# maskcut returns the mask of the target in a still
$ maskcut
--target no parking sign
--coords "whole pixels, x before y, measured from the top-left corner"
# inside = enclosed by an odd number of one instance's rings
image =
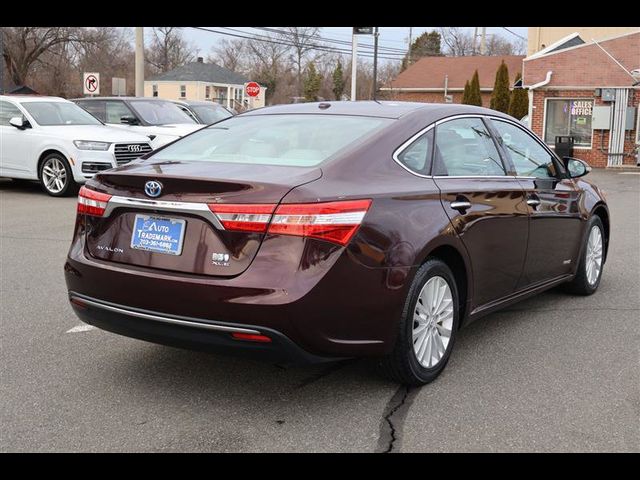
[[[83,86],[85,95],[100,95],[100,77],[99,73],[88,72],[84,72],[83,77]]]

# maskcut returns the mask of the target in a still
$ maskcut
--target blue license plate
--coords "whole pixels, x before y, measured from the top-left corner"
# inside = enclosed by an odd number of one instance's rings
[[[135,218],[133,232],[131,242],[131,248],[172,255],[180,255],[182,251],[182,247],[186,221],[184,220],[148,215],[137,214]]]

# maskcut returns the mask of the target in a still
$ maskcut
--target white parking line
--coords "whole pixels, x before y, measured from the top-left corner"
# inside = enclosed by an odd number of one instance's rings
[[[82,324],[74,327],[68,330],[66,333],[76,333],[89,331],[94,329],[97,328],[91,325]]]
[[[640,175],[640,172],[618,172],[618,174],[629,175]]]

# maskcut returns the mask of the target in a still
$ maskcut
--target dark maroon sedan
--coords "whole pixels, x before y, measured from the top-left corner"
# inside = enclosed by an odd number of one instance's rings
[[[578,159],[560,159],[532,133],[513,118],[491,110],[461,105],[373,102],[332,102],[271,107],[242,114],[191,134],[131,164],[96,175],[80,192],[76,228],[65,269],[70,301],[81,320],[116,333],[163,344],[218,351],[249,352],[265,358],[316,361],[365,356],[381,357],[384,371],[402,383],[417,385],[432,381],[447,364],[459,327],[488,313],[562,283],[575,294],[592,294],[599,285],[609,240],[609,213],[601,190],[581,178],[590,168]]]

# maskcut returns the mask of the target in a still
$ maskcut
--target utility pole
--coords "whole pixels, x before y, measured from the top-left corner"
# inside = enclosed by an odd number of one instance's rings
[[[474,33],[472,47],[472,55],[476,55],[476,51],[478,32],[478,27],[475,27],[474,29]]]
[[[373,72],[373,100],[376,101],[377,81],[377,65],[378,43],[378,27],[374,27],[374,49]]]
[[[135,97],[144,97],[144,32],[143,27],[136,27],[135,61]]]
[[[356,101],[356,86],[357,64],[357,36],[354,28],[352,35],[352,61],[351,84],[351,101]]]
[[[481,55],[485,55],[486,53],[486,27],[482,27],[481,39],[480,52]]]
[[[407,61],[407,67],[409,67],[411,63],[411,57],[412,37],[412,27],[409,27],[409,36],[408,40],[409,44],[408,46]]]

